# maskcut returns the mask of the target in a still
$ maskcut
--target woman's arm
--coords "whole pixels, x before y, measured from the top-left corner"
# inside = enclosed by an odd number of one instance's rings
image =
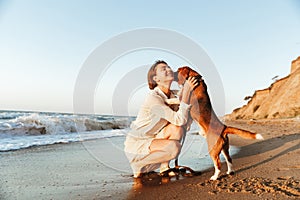
[[[181,101],[186,104],[189,104],[190,95],[193,89],[199,84],[197,79],[194,77],[189,77],[185,82],[183,88],[182,94],[182,98]]]
[[[152,122],[153,122],[157,123],[160,119],[164,119],[171,123],[172,124],[179,126],[186,124],[188,117],[188,112],[190,107],[191,106],[187,104],[182,102],[180,104],[178,111],[175,111],[173,110],[167,105],[166,104],[161,97],[157,96],[151,99],[151,104],[150,108],[152,117]]]
[[[152,96],[151,100],[147,103],[152,106],[150,106],[153,114],[157,117],[165,119],[171,123],[178,126],[182,126],[182,125],[186,124],[188,117],[188,112],[190,107],[189,102],[189,98],[190,94],[192,91],[198,84],[197,80],[194,78],[189,78],[184,85],[183,90],[181,102],[179,108],[178,112],[173,111],[168,105],[167,106],[161,97],[159,96]]]

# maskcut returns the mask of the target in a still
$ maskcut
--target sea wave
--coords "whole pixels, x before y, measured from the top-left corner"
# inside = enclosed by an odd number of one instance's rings
[[[104,130],[96,131],[82,132],[65,134],[47,135],[35,135],[24,137],[26,136],[18,136],[2,138],[0,141],[0,152],[2,152],[22,149],[36,146],[40,146],[56,144],[65,144],[73,142],[80,142],[88,140],[105,138],[118,137],[126,135],[127,131],[127,129],[116,129],[114,130]]]
[[[2,121],[7,120],[14,119],[18,117],[26,115],[26,112],[22,112],[10,111],[0,111],[0,120]]]
[[[36,146],[51,145],[51,144],[75,142],[96,139],[123,136],[125,135],[130,124],[134,117],[128,117],[101,115],[82,115],[58,113],[9,111],[0,111],[0,151],[8,151],[21,149]]]
[[[36,135],[55,134],[70,133],[79,132],[100,130],[117,129],[122,129],[128,127],[132,119],[128,117],[107,117],[91,116],[69,115],[45,115],[37,113],[32,113],[32,114],[21,116],[19,116],[14,119],[7,120],[3,122],[0,122],[0,133],[3,135]]]

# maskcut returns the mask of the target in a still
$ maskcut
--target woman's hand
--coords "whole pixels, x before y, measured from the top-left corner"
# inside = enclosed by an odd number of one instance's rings
[[[189,104],[189,98],[190,94],[193,90],[199,83],[197,79],[194,77],[189,77],[185,82],[183,87],[182,100],[184,103]]]
[[[194,77],[188,77],[188,78],[185,82],[183,88],[183,90],[186,90],[190,92],[199,84],[197,79]]]

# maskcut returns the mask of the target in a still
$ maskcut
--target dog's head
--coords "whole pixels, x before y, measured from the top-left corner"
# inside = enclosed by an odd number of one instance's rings
[[[174,73],[174,81],[177,81],[179,85],[180,85],[184,84],[185,80],[189,78],[187,77],[193,76],[198,78],[201,79],[201,75],[187,66],[183,66],[183,67],[178,68],[177,72]]]

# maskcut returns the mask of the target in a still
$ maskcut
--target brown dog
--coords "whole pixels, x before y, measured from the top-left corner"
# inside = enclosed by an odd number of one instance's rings
[[[227,134],[235,134],[248,139],[264,139],[260,134],[252,133],[252,132],[224,125],[218,118],[215,113],[212,107],[209,96],[207,92],[207,87],[201,75],[187,66],[179,68],[175,73],[174,76],[179,85],[182,85],[188,77],[192,76],[197,78],[199,81],[199,85],[196,87],[191,95],[190,100],[191,107],[190,114],[193,120],[196,121],[205,134],[207,141],[209,153],[214,163],[215,171],[214,175],[209,179],[216,180],[220,174],[221,164],[219,155],[222,152],[226,160],[228,169],[227,174],[233,174],[234,172],[232,168],[232,160],[229,154],[229,140]]]

